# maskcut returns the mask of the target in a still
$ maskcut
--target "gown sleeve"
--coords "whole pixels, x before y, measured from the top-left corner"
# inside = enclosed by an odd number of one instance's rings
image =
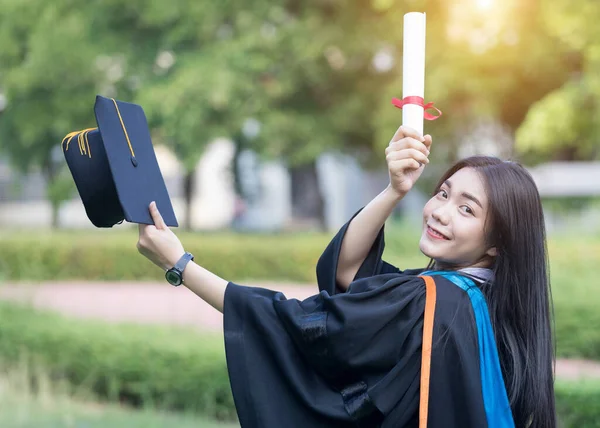
[[[397,427],[403,427],[414,418],[417,411],[424,302],[424,288],[422,280],[409,277],[382,275],[376,278],[368,278],[351,292],[331,296],[325,291],[301,301],[290,299],[275,291],[229,283],[225,294],[224,323],[226,358],[235,405],[242,428],[381,427],[386,415],[371,393],[380,382],[388,384],[401,422]],[[378,394],[382,403],[388,401],[385,394]]]
[[[378,238],[351,286],[346,293],[335,293],[335,267],[345,226],[325,251],[318,264],[319,293],[304,300],[288,299],[278,291],[228,283],[224,303],[224,337],[228,372],[236,410],[242,428],[351,428],[417,428],[418,422],[421,354],[425,288],[423,279],[403,271],[389,272],[381,260],[383,249],[383,230]],[[473,316],[456,290],[440,286],[455,294],[439,293],[441,298],[436,307],[431,368],[429,428],[486,428],[486,423],[481,418],[481,388],[477,360],[477,338],[469,327]],[[432,415],[438,411],[447,411],[446,415]]]
[[[319,289],[321,291],[326,291],[330,294],[334,294],[344,292],[337,286],[336,276],[339,257],[343,240],[350,223],[360,211],[358,211],[347,223],[343,225],[335,236],[328,245],[318,261],[316,270]],[[382,258],[385,246],[385,239],[384,237],[385,225],[380,230],[365,259],[361,265],[354,279],[355,280],[383,274],[400,274],[417,275],[425,269],[413,269],[402,271],[397,267],[383,260]]]

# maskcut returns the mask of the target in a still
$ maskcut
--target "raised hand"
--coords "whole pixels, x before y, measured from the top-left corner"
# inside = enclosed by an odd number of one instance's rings
[[[429,156],[432,139],[430,135],[421,136],[412,128],[401,126],[396,132],[385,152],[390,180],[390,186],[399,197],[403,197],[414,185],[422,173],[425,165],[429,163],[428,155]]]
[[[149,206],[150,213],[155,225],[149,225],[139,224],[139,237],[137,247],[139,252],[155,264],[164,270],[167,270],[173,267],[185,252],[183,246],[178,238],[165,223],[154,201]]]

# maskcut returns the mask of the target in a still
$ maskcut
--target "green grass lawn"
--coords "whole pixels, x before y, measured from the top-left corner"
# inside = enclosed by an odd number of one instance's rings
[[[89,394],[77,394],[82,397],[71,396],[63,392],[61,388],[46,382],[34,393],[23,380],[23,374],[13,371],[8,374],[3,374],[0,378],[0,427],[5,428],[154,428],[169,428],[173,427],[184,428],[239,428],[239,423],[222,423],[203,418],[195,415],[161,412],[151,409],[138,410],[111,404],[98,403],[86,398]]]
[[[127,410],[112,406],[104,406],[71,402],[50,404],[32,400],[18,401],[13,399],[2,403],[0,407],[0,426],[4,428],[105,428],[176,428],[239,428],[239,424],[223,424],[193,416],[188,417],[184,415],[161,413],[154,411],[145,411]]]

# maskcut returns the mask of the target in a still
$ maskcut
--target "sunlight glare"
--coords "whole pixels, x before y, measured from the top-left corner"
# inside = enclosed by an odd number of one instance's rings
[[[494,0],[476,0],[477,7],[481,10],[488,10],[493,6]]]

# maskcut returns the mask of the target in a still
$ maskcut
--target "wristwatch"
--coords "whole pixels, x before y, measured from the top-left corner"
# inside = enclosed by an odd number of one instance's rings
[[[165,278],[170,284],[174,286],[180,286],[183,282],[183,272],[188,262],[194,260],[194,256],[189,252],[185,252],[185,253],[179,260],[174,267],[166,271]]]

